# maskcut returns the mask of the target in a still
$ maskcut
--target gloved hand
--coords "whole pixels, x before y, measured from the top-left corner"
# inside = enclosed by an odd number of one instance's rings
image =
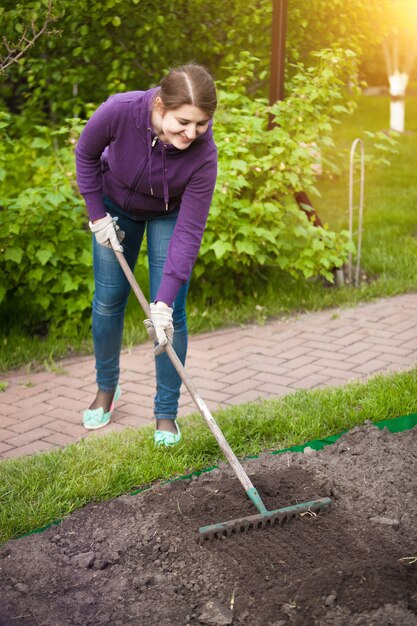
[[[151,319],[159,346],[160,347],[165,346],[169,341],[172,342],[174,333],[172,314],[174,310],[164,303],[160,301],[156,303],[150,303]]]
[[[112,248],[123,253],[123,247],[119,244],[124,239],[125,234],[116,223],[118,218],[117,217],[113,218],[108,212],[105,217],[100,219],[94,223],[90,221],[89,224],[90,229],[95,235],[97,242],[105,247]]]

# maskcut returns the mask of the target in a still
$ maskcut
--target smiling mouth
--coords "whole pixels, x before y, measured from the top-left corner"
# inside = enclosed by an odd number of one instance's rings
[[[179,136],[184,143],[191,143],[192,140],[185,136],[181,134],[179,134]]]

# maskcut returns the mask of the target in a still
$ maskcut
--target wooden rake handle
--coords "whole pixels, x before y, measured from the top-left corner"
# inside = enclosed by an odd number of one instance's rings
[[[246,492],[255,489],[253,485],[220,429],[207,406],[198,393],[170,342],[165,347],[165,351],[184,384],[188,390],[192,398],[216,440],[219,446]],[[115,254],[126,277],[141,306],[147,317],[151,317],[150,307],[137,281],[124,256],[123,253],[115,250]]]

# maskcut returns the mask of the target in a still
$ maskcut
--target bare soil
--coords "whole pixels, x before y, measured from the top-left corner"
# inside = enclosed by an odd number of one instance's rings
[[[417,626],[417,563],[410,557],[417,556],[417,428],[396,435],[368,424],[350,431],[335,443],[319,452],[267,454],[243,463],[270,510],[323,496],[333,499],[330,511],[317,515],[305,514],[286,524],[201,544],[197,543],[197,531],[200,526],[256,513],[230,469],[225,465],[201,476],[157,486],[137,496],[126,495],[100,504],[90,504],[44,532],[8,542],[0,550],[0,626],[122,625],[197,626],[202,624],[260,626],[314,625],[349,626]]]

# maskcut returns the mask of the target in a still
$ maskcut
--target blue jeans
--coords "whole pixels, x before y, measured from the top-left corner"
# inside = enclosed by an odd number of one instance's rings
[[[130,291],[130,287],[112,249],[106,248],[97,243],[93,235],[93,259],[95,287],[92,322],[98,389],[105,391],[113,391],[118,384],[120,371],[120,359],[125,309]],[[124,255],[133,272],[136,263],[145,231],[147,235],[150,287],[150,300],[154,301],[161,281],[169,244],[179,212],[146,221],[140,221],[130,214],[106,203],[108,212],[119,218],[117,223],[126,234],[123,241]],[[176,419],[181,385],[181,380],[166,354],[162,353],[155,358],[156,374],[156,394],[154,400],[154,418]],[[174,333],[173,346],[182,363],[185,364],[188,341],[187,323],[185,307],[189,281],[181,287],[173,305],[173,317]]]

